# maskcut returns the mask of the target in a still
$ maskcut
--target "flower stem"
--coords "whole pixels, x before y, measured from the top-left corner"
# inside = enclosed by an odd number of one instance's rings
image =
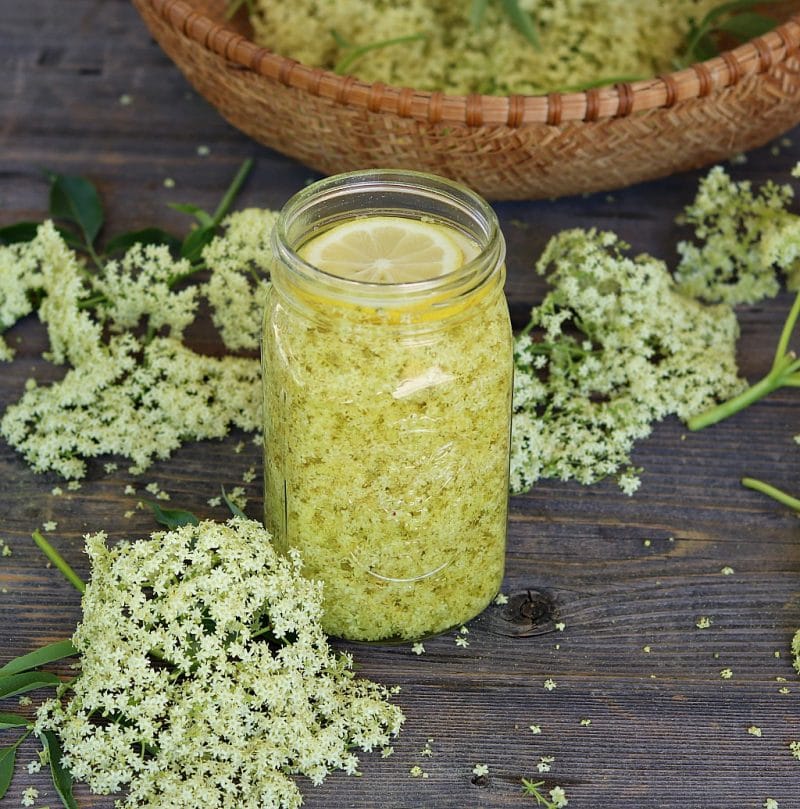
[[[214,227],[220,224],[239,192],[244,182],[251,170],[254,162],[253,158],[248,158],[243,162],[219,204],[212,217],[212,222]]]
[[[752,386],[733,398],[692,417],[687,422],[687,427],[694,432],[716,423],[747,407],[780,387],[788,386],[793,387],[800,386],[800,362],[793,351],[788,350],[789,343],[800,313],[800,291],[797,296],[782,329],[771,368],[768,374]]]
[[[110,302],[105,294],[99,293],[95,295],[87,298],[78,300],[77,305],[78,309],[90,309],[95,308],[98,304]]]
[[[800,499],[791,496],[785,492],[760,480],[747,477],[741,479],[741,484],[746,487],[762,493],[795,510],[800,512]]]
[[[693,431],[699,430],[716,423],[747,407],[773,391],[782,385],[780,374],[776,376],[773,371],[752,386],[733,398],[691,418],[687,422],[688,428]]]
[[[789,340],[800,313],[800,292],[799,290],[796,298],[784,325],[776,350],[773,367],[780,361],[783,356],[787,353]]]
[[[355,47],[333,67],[333,72],[339,75],[343,74],[356,62],[363,56],[372,51],[392,46],[427,39],[426,34],[418,33],[383,40],[361,46]]]
[[[32,533],[33,540],[48,558],[80,593],[84,593],[86,588],[85,584],[66,561],[40,532],[37,530]]]

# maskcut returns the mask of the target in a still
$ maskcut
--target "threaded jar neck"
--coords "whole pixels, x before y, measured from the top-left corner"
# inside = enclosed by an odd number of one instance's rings
[[[315,308],[340,307],[343,311],[368,310],[387,313],[392,321],[420,318],[426,322],[450,318],[454,312],[462,312],[469,308],[472,300],[481,298],[504,282],[505,243],[494,212],[485,200],[465,186],[437,176],[416,172],[393,170],[365,170],[329,177],[306,187],[286,203],[273,229],[272,238],[275,260],[271,275],[275,289],[288,303],[311,314]],[[311,265],[298,254],[304,244],[324,231],[355,218],[368,216],[402,217],[430,222],[453,228],[477,246],[477,255],[451,272],[424,280],[399,283],[376,283],[336,276]]]

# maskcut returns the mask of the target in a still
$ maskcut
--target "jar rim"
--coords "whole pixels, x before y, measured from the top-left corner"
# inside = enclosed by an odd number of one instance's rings
[[[313,285],[335,299],[363,302],[375,306],[391,306],[395,302],[420,301],[433,294],[437,297],[462,295],[466,290],[479,288],[495,273],[505,259],[505,245],[496,215],[487,201],[465,185],[437,175],[400,169],[366,169],[330,176],[309,185],[287,200],[273,227],[272,242],[276,266],[286,270],[289,284]],[[342,277],[319,269],[302,258],[297,251],[315,234],[357,216],[392,215],[392,213],[418,219],[424,217],[459,230],[477,243],[479,253],[452,271],[431,278],[413,281],[382,283]]]

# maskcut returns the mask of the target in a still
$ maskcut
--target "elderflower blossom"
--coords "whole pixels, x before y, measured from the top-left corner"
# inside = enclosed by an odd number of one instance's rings
[[[33,787],[28,787],[23,791],[20,803],[22,806],[31,807],[35,805],[35,801],[39,796],[39,791]]]
[[[82,263],[49,221],[40,225],[32,241],[0,247],[0,332],[33,310],[32,299],[41,299],[38,315],[47,326],[50,348],[45,358],[72,366],[61,380],[42,387],[31,379],[21,399],[7,408],[0,423],[0,432],[36,471],[54,471],[71,480],[85,475],[87,458],[117,453],[132,460],[131,473],[140,473],[158,459],[166,457],[185,441],[224,437],[231,425],[253,433],[261,424],[260,366],[257,359],[231,357],[215,358],[195,353],[179,341],[184,330],[194,318],[200,295],[207,293],[207,285],[174,291],[171,282],[190,271],[187,261],[173,259],[165,246],[134,244],[120,260],[108,261],[98,273],[86,274]],[[218,265],[221,274],[250,269],[269,257],[268,232],[275,214],[268,210],[231,215],[226,221],[227,233],[207,246],[209,265]],[[250,309],[258,306],[266,287],[262,279],[247,293]],[[14,352],[0,339],[0,360],[10,360]],[[134,331],[145,318],[149,329],[145,337]],[[83,302],[95,301],[99,311],[93,314]],[[226,321],[232,329],[237,311],[231,311]],[[104,337],[102,319],[109,323],[111,334]]]
[[[790,285],[800,282],[800,217],[787,210],[794,196],[793,187],[768,181],[755,193],[750,181],[734,182],[721,166],[716,166],[701,180],[695,200],[685,210],[679,221],[693,226],[698,244],[681,240],[677,247],[681,259],[676,271],[678,286],[685,294],[712,302],[751,303],[776,295],[780,287],[775,270],[781,268],[789,277]]]
[[[260,422],[260,370],[258,360],[228,357],[221,359],[198,354],[171,337],[157,337],[144,347],[128,332],[112,337],[100,363],[70,369],[61,381],[27,390],[18,402],[8,407],[0,425],[2,433],[36,471],[54,470],[66,478],[82,478],[86,470],[85,458],[114,453],[131,459],[139,473],[157,459],[165,458],[185,441],[225,437],[230,423],[250,432],[256,430]]]
[[[103,311],[113,330],[120,331],[136,327],[143,317],[147,317],[150,328],[157,331],[167,325],[170,330],[170,336],[180,339],[186,327],[194,320],[198,304],[198,288],[190,286],[179,291],[173,291],[170,286],[171,281],[190,272],[190,263],[185,259],[174,260],[167,245],[143,245],[138,243],[129,248],[120,261],[114,260],[106,262],[97,278],[93,280],[93,286],[96,291],[106,296],[107,301],[103,303]]]
[[[419,35],[414,40],[369,50],[348,68],[363,80],[455,93],[538,94],[597,80],[599,68],[605,76],[651,76],[671,69],[690,31],[691,19],[700,20],[720,0],[649,0],[638,4],[625,0],[519,0],[520,9],[535,15],[541,48],[535,48],[514,26],[500,3],[484,3],[481,25],[470,23],[470,3],[447,0],[406,0],[392,4],[379,0],[296,0],[290,3],[253,0],[250,18],[258,44],[309,65],[331,69],[357,47],[405,36]]]
[[[0,333],[34,310],[30,294],[41,286],[42,278],[40,268],[42,243],[37,237],[33,242],[0,246]],[[0,335],[0,361],[12,361],[15,352],[6,344]],[[30,248],[36,241],[36,248]]]
[[[83,266],[75,253],[67,246],[52,222],[48,220],[40,225],[31,241],[0,248],[0,331],[8,328],[17,320],[32,311],[32,305],[22,305],[22,297],[28,298],[32,293],[44,295],[38,310],[40,320],[47,325],[50,349],[46,357],[59,365],[68,362],[73,365],[95,362],[102,353],[100,325],[77,305],[87,292],[82,273]]]
[[[212,319],[228,349],[257,349],[260,344],[262,316],[269,287],[268,276],[272,261],[270,237],[277,214],[273,211],[258,209],[246,209],[229,215],[222,223],[226,228],[224,235],[215,237],[203,250],[203,259],[213,273],[204,291],[212,307]]]
[[[537,272],[546,274],[553,288],[533,311],[530,328],[516,339],[511,464],[511,489],[522,493],[540,478],[576,479],[585,485],[617,473],[624,492],[631,494],[638,485],[638,475],[630,467],[630,453],[634,442],[650,434],[653,423],[673,413],[684,419],[741,390],[743,383],[737,376],[735,347],[739,324],[729,306],[706,306],[679,293],[663,262],[646,255],[630,258],[622,252],[627,246],[612,232],[565,230],[551,239],[537,265]]]
[[[321,628],[322,584],[302,578],[300,557],[293,551],[284,559],[274,551],[269,534],[255,521],[234,518],[227,523],[206,522],[154,534],[150,539],[108,547],[104,532],[85,537],[93,571],[83,599],[84,617],[72,640],[81,655],[81,672],[71,686],[40,707],[35,731],[52,730],[60,737],[64,766],[98,795],[128,791],[115,805],[121,809],[182,806],[294,809],[303,802],[292,775],[304,775],[317,785],[335,768],[357,775],[356,747],[366,751],[385,748],[404,722],[401,710],[389,703],[386,688],[353,675],[350,655],[333,653]]]
[[[800,630],[793,636],[792,647],[792,653],[794,657],[794,661],[793,666],[800,675]]]

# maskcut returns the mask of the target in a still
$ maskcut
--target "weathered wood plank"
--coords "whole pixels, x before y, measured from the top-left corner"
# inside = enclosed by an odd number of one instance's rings
[[[470,625],[469,648],[456,648],[452,632],[425,642],[426,654],[416,657],[407,646],[351,647],[364,675],[403,686],[398,699],[410,718],[392,757],[363,756],[363,779],[335,775],[319,789],[303,784],[310,809],[497,809],[535,805],[521,794],[520,777],[562,784],[576,809],[726,809],[761,806],[769,795],[784,809],[797,803],[800,775],[787,743],[800,739],[799,685],[787,654],[792,632],[800,626],[800,522],[789,511],[738,485],[745,473],[800,492],[795,434],[800,431],[800,406],[795,391],[782,391],[726,423],[693,435],[672,417],[635,448],[634,463],[645,468],[642,489],[629,499],[610,480],[589,488],[547,480],[511,503],[506,594],[539,593],[546,613],[524,638],[502,607],[493,607]],[[3,7],[0,44],[6,79],[0,85],[0,224],[46,215],[46,189],[40,167],[88,176],[98,184],[107,207],[109,233],[155,224],[180,232],[187,220],[166,207],[169,201],[192,201],[212,208],[243,158],[255,155],[257,164],[239,204],[278,207],[314,173],[245,139],[197,97],[150,39],[127,0],[30,0]],[[249,442],[237,455],[238,433],[223,441],[189,445],[136,480],[95,460],[81,490],[54,497],[55,476],[36,476],[4,442],[0,442],[0,535],[14,550],[0,567],[0,647],[3,659],[66,636],[79,617],[78,594],[45,562],[28,535],[48,519],[59,523],[50,538],[84,577],[88,572],[81,539],[87,531],[105,529],[113,540],[146,535],[155,527],[148,513],[134,507],[145,483],[154,480],[172,495],[171,503],[206,516],[224,516],[206,503],[220,488],[238,486],[251,464],[261,473],[260,449]],[[548,238],[562,228],[595,226],[616,231],[634,247],[675,263],[675,241],[688,235],[673,219],[694,194],[701,171],[612,193],[556,201],[496,204],[508,243],[508,296],[517,326],[546,287],[531,269]],[[751,380],[766,372],[791,296],[741,309],[740,366]],[[48,382],[64,372],[41,360],[45,331],[31,318],[11,331],[19,359],[0,367],[0,411],[19,397],[29,375]],[[731,173],[755,181],[784,177],[800,156],[800,143],[762,149]],[[45,773],[30,776],[23,770],[35,747],[23,745],[15,783],[2,805],[18,806],[23,787],[34,784],[42,793],[38,804],[59,803]],[[220,344],[202,326],[192,331],[193,346],[218,354]],[[78,788],[80,806],[108,809],[114,802]],[[258,482],[247,485],[250,515],[261,513]],[[480,762],[491,766],[485,785],[473,784],[472,767]],[[539,776],[535,767],[543,754],[556,756],[552,771]],[[429,771],[427,780],[409,777],[414,763]],[[746,733],[750,724],[762,727],[762,739]],[[695,626],[701,615],[713,620],[706,630]],[[196,155],[201,143],[212,149],[207,158]],[[549,676],[558,684],[550,693],[542,685]],[[429,737],[434,755],[419,755]],[[123,494],[131,481],[138,490],[134,497]]]

